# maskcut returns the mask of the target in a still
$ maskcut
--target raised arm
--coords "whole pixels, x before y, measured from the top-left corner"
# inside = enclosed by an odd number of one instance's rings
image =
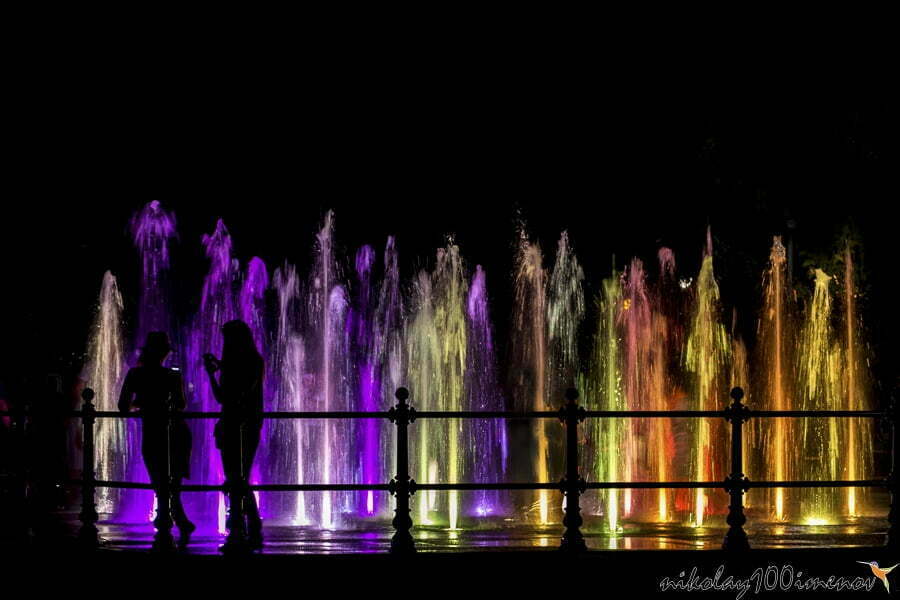
[[[212,391],[215,398],[219,404],[224,404],[224,398],[220,384],[215,375],[216,371],[219,370],[219,363],[210,353],[203,356],[206,370],[208,374]]]
[[[132,372],[130,369],[126,376],[121,389],[118,401],[118,409],[122,412],[129,412],[131,408],[134,393],[133,389]]]

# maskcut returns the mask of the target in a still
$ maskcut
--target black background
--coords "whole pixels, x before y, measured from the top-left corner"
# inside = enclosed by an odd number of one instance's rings
[[[509,323],[516,215],[520,212],[551,266],[559,231],[567,229],[587,276],[589,307],[614,258],[619,270],[632,255],[651,262],[660,244],[674,248],[681,276],[696,276],[707,225],[712,227],[718,276],[726,309],[737,308],[742,334],[751,341],[760,298],[760,277],[772,239],[794,221],[795,280],[808,280],[804,256],[832,254],[840,229],[851,223],[863,236],[864,314],[873,348],[873,367],[882,397],[896,385],[898,319],[891,289],[897,272],[892,209],[898,195],[888,138],[893,116],[887,99],[873,91],[833,94],[834,81],[821,88],[796,81],[764,81],[750,75],[725,88],[712,76],[699,87],[672,70],[662,75],[635,69],[626,76],[596,64],[575,70],[541,57],[468,56],[458,65],[451,54],[407,72],[365,54],[307,57],[294,64],[262,64],[234,57],[211,66],[191,63],[172,75],[154,67],[151,56],[134,69],[123,61],[121,73],[78,69],[62,55],[49,71],[31,74],[42,86],[20,90],[9,169],[13,183],[0,210],[3,323],[0,380],[15,389],[27,378],[49,370],[76,373],[102,274],[111,268],[133,307],[138,262],[128,234],[128,218],[145,203],[156,198],[177,214],[180,241],[174,254],[181,297],[197,298],[206,266],[199,239],[222,217],[231,231],[239,259],[261,256],[272,270],[287,258],[306,272],[315,231],[328,208],[337,211],[337,240],[351,258],[359,244],[371,243],[381,252],[386,235],[396,234],[404,277],[433,262],[435,249],[453,232],[470,267],[485,266],[499,340],[505,340]]]

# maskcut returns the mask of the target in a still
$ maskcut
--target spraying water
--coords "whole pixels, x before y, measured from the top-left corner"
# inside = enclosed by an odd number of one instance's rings
[[[651,379],[645,375],[652,372],[650,363],[652,338],[650,301],[648,297],[642,260],[634,258],[624,276],[623,298],[616,318],[623,333],[623,376],[625,403],[629,410],[647,410],[649,406]],[[625,434],[625,463],[624,480],[645,479],[649,457],[648,436],[648,424],[645,420],[629,419],[624,422]],[[623,509],[625,517],[630,517],[635,509],[631,488],[623,491]]]
[[[513,385],[519,392],[517,399],[520,410],[548,411],[547,384],[547,330],[546,273],[539,244],[530,242],[522,227],[516,257],[515,296],[513,315],[513,350],[514,362]],[[547,423],[542,418],[531,422],[534,460],[532,473],[536,481],[549,481],[549,462],[550,441]],[[538,490],[536,503],[538,523],[543,524],[549,523],[549,494],[547,490]]]
[[[174,214],[165,210],[158,201],[152,201],[135,214],[131,221],[131,232],[134,245],[140,257],[141,267],[140,289],[138,296],[136,327],[131,346],[133,350],[129,362],[131,367],[136,365],[140,349],[150,331],[165,331],[173,342],[174,350],[167,361],[167,366],[180,366],[182,359],[178,351],[183,347],[180,332],[176,326],[172,308],[171,269],[171,244],[176,238],[176,220]],[[148,521],[153,519],[155,497],[150,490],[124,490],[121,494],[120,516],[131,521]],[[145,482],[149,481],[141,457],[141,423],[135,419],[129,419],[127,423],[129,445],[127,474],[132,480]]]
[[[239,295],[239,307],[241,318],[250,327],[256,347],[263,359],[268,371],[263,384],[264,402],[267,406],[271,395],[271,372],[269,358],[269,343],[266,325],[266,302],[265,295],[269,285],[268,271],[263,260],[258,257],[252,257],[248,263]],[[264,425],[257,454],[261,459],[254,462],[249,478],[251,484],[261,484],[260,471],[260,463],[270,458],[275,452],[273,447],[269,445],[271,422]],[[262,515],[268,516],[268,502],[276,493],[263,494],[261,502],[259,492],[255,492]]]
[[[353,365],[356,382],[356,401],[359,411],[377,411],[380,407],[381,377],[380,364],[376,363],[375,334],[375,321],[376,301],[373,268],[375,261],[375,250],[370,246],[364,245],[357,251],[355,263],[356,282],[353,305],[348,320],[353,351]],[[377,483],[382,474],[378,458],[380,450],[378,421],[371,419],[357,421],[355,437],[357,449],[360,453],[359,480],[363,483]],[[370,516],[376,513],[373,491],[361,491],[358,496],[357,514]]]
[[[307,304],[309,350],[306,355],[309,371],[315,373],[316,383],[312,409],[322,411],[348,410],[351,404],[349,343],[345,323],[349,306],[334,250],[334,214],[330,210],[325,217],[322,229],[317,233],[313,272],[311,276]],[[320,475],[322,484],[350,480],[352,475],[352,458],[346,455],[346,449],[350,448],[351,431],[348,422],[331,419],[323,419],[314,424],[316,436],[314,446],[320,453],[316,470]],[[320,493],[318,519],[322,527],[329,529],[336,527],[342,514],[350,511],[351,495],[328,491]]]
[[[404,301],[400,291],[400,277],[397,251],[394,237],[390,236],[386,241],[383,260],[384,269],[375,314],[375,329],[371,360],[380,370],[381,389],[377,404],[379,410],[386,410],[391,407],[396,389],[401,386],[405,373],[405,352],[403,335],[405,327],[404,314]],[[392,429],[389,423],[379,422],[378,427],[378,436],[380,441],[378,455],[378,471],[382,481],[390,479],[395,459],[395,446],[392,442]],[[373,494],[369,493],[372,500],[372,512],[376,514],[388,515],[390,507],[385,502],[383,507],[377,504]]]
[[[190,409],[217,411],[200,358],[204,352],[221,353],[221,325],[238,316],[248,323],[267,364],[265,396],[269,411],[386,410],[398,385],[408,384],[417,410],[502,410],[505,406],[498,376],[485,273],[477,266],[470,280],[453,240],[439,250],[433,271],[420,271],[403,297],[394,238],[388,238],[381,263],[370,245],[359,248],[347,283],[334,242],[334,216],[329,211],[318,234],[308,279],[287,263],[273,273],[270,289],[266,264],[253,257],[242,274],[224,223],[202,239],[210,263],[198,308],[184,332],[176,330],[168,283],[175,218],[154,201],[133,217],[132,230],[143,268],[132,348],[138,348],[149,330],[167,331],[185,353],[170,360],[172,366],[184,363]],[[639,258],[601,284],[594,349],[586,369],[580,366],[578,334],[584,318],[584,276],[565,232],[560,238],[552,272],[544,268],[541,247],[520,229],[516,258],[510,393],[521,410],[557,409],[565,388],[579,382],[586,407],[607,410],[722,409],[731,386],[743,386],[754,408],[784,409],[870,408],[865,347],[862,341],[854,256],[848,243],[836,279],[819,270],[799,328],[781,239],[775,238],[763,282],[764,294],[753,366],[733,318],[730,334],[722,324],[709,233],[698,280],[677,282],[672,250],[659,250],[659,276],[654,282]],[[725,431],[717,419],[697,421],[592,419],[585,422],[585,473],[599,481],[700,479],[720,481],[724,476]],[[268,420],[253,481],[310,483],[387,481],[394,453],[392,428],[382,421]],[[863,479],[872,477],[872,424],[864,420],[751,420],[745,438],[745,472],[769,479]],[[500,481],[513,468],[505,420],[436,421],[416,421],[411,446],[416,481]],[[122,301],[113,276],[105,274],[84,377],[97,393],[99,409],[112,409],[130,351],[122,330]],[[717,490],[673,494],[665,490],[641,496],[609,489],[594,509],[613,533],[627,520],[671,521],[684,513],[697,526],[725,505]],[[266,516],[298,525],[338,528],[348,512],[365,517],[388,517],[390,507],[371,492],[265,494],[262,505]],[[864,511],[862,493],[851,488],[842,491],[772,492],[759,503],[777,519],[820,523],[843,511],[855,517]],[[423,492],[414,497],[416,524],[446,524],[456,530],[468,518],[508,514],[508,498],[493,490],[470,494]],[[97,421],[98,473],[103,478],[145,480],[137,421]],[[553,481],[560,471],[562,428],[553,420],[529,421],[528,480]],[[222,474],[209,420],[193,421],[192,483],[221,483]],[[147,520],[152,493],[100,490],[100,511]],[[224,527],[224,501],[220,494],[188,494],[188,511],[206,530]],[[549,490],[530,495],[523,514],[540,523],[550,523],[556,513]]]
[[[228,230],[220,219],[213,233],[203,236],[203,242],[210,265],[203,285],[200,305],[190,330],[188,346],[186,375],[192,392],[188,401],[190,410],[217,412],[221,408],[212,393],[207,374],[202,364],[202,356],[207,352],[221,358],[222,342],[222,327],[225,323],[238,317],[238,303],[234,290],[240,275],[238,261],[232,257],[232,243]],[[201,483],[220,484],[223,480],[221,462],[214,446],[213,422],[208,419],[190,421],[194,444],[191,460],[191,478]],[[189,514],[194,514],[201,518],[201,527],[222,532],[225,528],[225,502],[222,494],[194,494],[187,497]]]
[[[799,341],[797,370],[799,374],[799,404],[802,410],[825,410],[829,406],[837,406],[840,401],[841,385],[840,372],[841,360],[840,351],[831,322],[832,314],[832,300],[830,292],[831,277],[820,269],[814,269],[815,285],[812,299],[807,309]],[[799,467],[808,479],[838,480],[839,440],[837,418],[823,419],[803,419],[800,424],[802,451]],[[836,512],[839,491],[828,488],[811,488],[803,490],[800,496],[802,517],[806,522],[818,521]]]
[[[622,388],[620,337],[616,322],[622,300],[621,278],[613,271],[611,276],[603,281],[598,305],[599,311],[598,327],[594,345],[594,354],[590,366],[588,406],[600,410],[626,410],[625,398]],[[596,440],[597,451],[589,462],[588,471],[599,481],[621,481],[621,461],[624,457],[619,453],[625,441],[625,427],[622,419],[591,419],[586,422],[590,439]],[[600,495],[601,507],[609,531],[614,533],[620,531],[620,490],[610,489]]]
[[[440,375],[440,351],[436,328],[431,276],[423,269],[418,274],[413,284],[412,295],[412,316],[407,334],[408,354],[408,379],[413,399],[418,410],[426,411],[437,410],[439,397],[436,380]],[[432,420],[425,419],[418,421],[410,454],[415,457],[416,481],[433,482],[437,474],[437,461],[436,452],[431,443]],[[436,509],[437,495],[432,491],[416,494],[414,500],[417,507],[417,522],[426,525],[433,524],[432,511]]]
[[[713,271],[711,232],[707,232],[706,248],[696,285],[693,311],[691,317],[685,352],[685,367],[692,378],[690,399],[693,410],[720,410],[727,400],[728,394],[726,377],[731,345],[725,328],[720,321],[719,290]],[[698,481],[722,480],[724,476],[722,446],[715,442],[724,438],[721,423],[707,419],[696,419],[691,421],[693,426],[693,445],[690,463],[693,477]],[[694,495],[693,524],[698,527],[703,525],[711,501],[710,490],[697,489]]]
[[[489,314],[487,289],[485,272],[479,264],[476,268],[469,291],[467,303],[467,314],[469,322],[466,380],[467,410],[494,411],[505,410],[496,371],[493,334]],[[496,482],[505,479],[508,461],[508,445],[505,420],[495,419],[476,419],[465,422],[465,441],[466,471],[474,482]],[[482,490],[473,493],[469,514],[477,517],[506,515],[505,499],[499,491]]]
[[[566,389],[575,386],[581,368],[579,357],[578,334],[585,315],[585,302],[583,286],[584,273],[571,247],[567,231],[563,231],[558,242],[556,256],[547,291],[547,346],[548,352],[547,379],[548,407],[559,407],[564,403]],[[550,429],[556,442],[552,454],[553,459],[549,466],[550,473],[555,476],[564,472],[564,449],[562,445],[563,433],[557,423],[544,421],[545,432]]]
[[[667,410],[672,408],[670,402],[674,392],[672,357],[677,355],[680,339],[678,325],[679,309],[678,302],[679,292],[675,277],[675,260],[673,252],[668,248],[661,248],[658,253],[659,275],[655,289],[650,293],[651,305],[649,347],[649,386],[650,410]],[[674,479],[671,466],[674,456],[674,437],[671,420],[655,419],[650,422],[649,426],[647,463],[650,467],[650,476],[657,481],[666,481]],[[658,520],[662,522],[669,520],[672,510],[672,500],[669,489],[661,489],[657,491],[656,511]]]
[[[786,252],[779,236],[775,236],[770,255],[769,267],[764,275],[763,286],[764,290],[763,307],[758,330],[759,364],[764,365],[758,374],[759,390],[758,406],[763,409],[774,410],[787,410],[795,405],[792,373],[794,368],[794,306],[791,293],[786,284]],[[753,425],[753,430],[759,430],[761,439],[771,451],[759,460],[758,469],[764,478],[778,481],[795,478],[796,466],[793,453],[787,450],[792,447],[795,436],[796,422],[790,419],[770,419]],[[767,491],[767,504],[773,508],[775,520],[786,520],[787,495],[784,487]]]
[[[108,270],[103,277],[95,318],[91,328],[91,337],[88,350],[88,358],[83,377],[95,393],[95,407],[101,411],[117,411],[118,391],[123,378],[125,366],[124,338],[122,328],[123,301],[114,276]],[[97,477],[101,480],[123,480],[127,478],[129,464],[134,460],[126,437],[128,421],[123,419],[97,419],[95,428],[95,449]],[[123,490],[103,487],[97,489],[97,510],[101,513],[115,513],[122,506]]]
[[[435,383],[438,387],[438,400],[442,410],[460,411],[464,400],[467,341],[466,306],[467,285],[458,248],[452,241],[445,248],[439,249],[434,277],[434,293],[435,297],[434,312],[440,355],[440,375]],[[462,435],[461,424],[458,419],[450,419],[447,423],[447,432],[445,440],[446,456],[443,462],[447,467],[446,477],[448,481],[457,482],[461,480],[463,461],[460,445]],[[460,512],[459,492],[454,490],[448,493],[448,516],[450,529],[456,529]]]
[[[843,387],[847,410],[871,410],[870,402],[868,397],[864,347],[860,339],[859,332],[862,328],[857,309],[857,291],[855,270],[852,250],[848,239],[844,247],[843,292],[843,304],[844,312],[843,333],[841,337],[843,362]],[[847,444],[845,477],[849,480],[868,479],[872,474],[873,457],[872,422],[866,419],[847,419],[842,421],[844,427]],[[846,488],[846,513],[851,516],[862,515],[866,488]]]
[[[299,317],[303,309],[298,276],[293,265],[285,264],[274,272],[273,285],[277,298],[277,313],[272,372],[276,374],[273,393],[274,410],[290,412],[303,411],[307,404],[306,361],[304,341],[300,331]],[[266,462],[267,481],[284,481],[300,484],[307,483],[305,457],[309,448],[306,420],[278,420],[268,422],[269,446],[279,449]],[[311,522],[305,493],[299,492],[295,494],[273,494],[267,504],[270,516],[285,519],[293,525],[307,525]]]
[[[158,201],[151,201],[132,217],[131,230],[134,244],[139,253],[141,261],[141,284],[138,303],[137,328],[134,336],[138,344],[143,343],[149,331],[163,331],[170,335],[170,339],[177,340],[171,307],[170,269],[171,255],[170,245],[176,237],[176,222],[174,214],[163,209]]]

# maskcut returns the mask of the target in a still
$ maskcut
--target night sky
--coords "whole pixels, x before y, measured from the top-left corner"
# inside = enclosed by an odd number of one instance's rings
[[[387,94],[386,84],[363,78],[292,89],[272,86],[263,91],[182,96],[177,88],[147,92],[132,84],[105,98],[62,104],[51,98],[38,99],[16,155],[7,165],[20,183],[0,208],[0,278],[4,303],[0,379],[16,390],[27,377],[50,371],[75,374],[103,271],[113,269],[128,303],[134,303],[138,260],[128,235],[128,218],[146,202],[156,199],[176,212],[180,237],[174,258],[183,299],[198,298],[206,266],[199,239],[222,217],[230,229],[239,259],[261,256],[272,270],[286,258],[307,271],[314,235],[327,208],[336,210],[338,242],[351,257],[360,243],[371,243],[380,252],[387,234],[396,234],[404,277],[433,262],[435,250],[453,232],[470,267],[485,266],[498,338],[504,339],[509,325],[515,217],[520,212],[551,265],[559,232],[566,229],[587,275],[589,306],[614,259],[619,270],[634,254],[650,262],[661,244],[674,248],[681,276],[696,276],[707,225],[712,226],[717,272],[726,309],[737,308],[744,336],[751,339],[760,299],[760,278],[774,234],[786,233],[788,221],[794,222],[795,281],[809,278],[802,264],[806,256],[831,254],[840,229],[850,223],[862,234],[866,291],[864,308],[876,359],[873,365],[883,395],[896,384],[898,318],[891,289],[897,272],[893,222],[885,208],[896,204],[897,183],[888,173],[888,103],[875,100],[831,101],[827,96],[743,90],[733,94],[704,94],[689,98],[669,87],[605,91],[588,87],[543,88],[525,78],[516,84],[482,75],[470,86],[458,87],[436,77],[404,94]]]

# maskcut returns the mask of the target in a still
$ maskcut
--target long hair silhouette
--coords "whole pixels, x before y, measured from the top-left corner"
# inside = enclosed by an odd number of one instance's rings
[[[247,366],[257,364],[263,359],[256,347],[251,328],[242,320],[233,320],[226,323],[223,327],[223,347],[222,362],[225,370],[233,368],[240,369]]]

